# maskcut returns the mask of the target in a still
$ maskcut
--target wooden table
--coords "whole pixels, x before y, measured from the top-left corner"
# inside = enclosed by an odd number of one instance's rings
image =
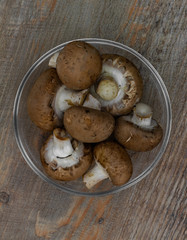
[[[186,53],[187,47],[187,18],[184,14],[187,10],[187,2],[183,0],[172,1],[168,0],[146,0],[142,1],[132,0],[101,0],[61,0],[0,0],[0,7],[0,105],[0,157],[0,240],[33,240],[37,239],[66,240],[141,240],[167,239],[180,240],[186,239],[187,218],[185,205],[186,195],[186,165],[187,161],[186,140],[187,130],[186,121],[187,57]],[[85,37],[92,37],[110,39],[123,43],[135,49],[147,58],[155,67],[162,77],[168,90],[171,100],[173,115],[173,126],[168,147],[160,162],[150,175],[133,187],[114,195],[103,197],[79,197],[64,193],[40,179],[27,165],[18,149],[14,136],[12,118],[13,104],[16,92],[21,81],[28,68],[43,54],[48,50],[61,43],[70,40]]]

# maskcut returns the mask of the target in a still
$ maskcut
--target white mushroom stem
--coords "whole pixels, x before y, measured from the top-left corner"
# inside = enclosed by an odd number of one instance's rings
[[[108,77],[109,78],[105,77],[107,78],[102,79],[99,83],[96,91],[99,96],[103,99],[107,101],[113,100],[117,95],[118,93],[118,87],[116,83],[112,78]]]
[[[100,163],[96,162],[95,166],[88,172],[83,176],[83,181],[88,189],[90,189],[95,185],[101,181],[105,179],[109,178],[109,176],[106,170],[102,167]]]
[[[68,156],[72,154],[74,150],[71,144],[71,142],[70,138],[67,137],[61,138],[58,137],[53,134],[53,151],[54,155],[60,158],[63,158]]]
[[[83,90],[81,91],[77,91],[69,89],[64,85],[60,87],[57,92],[53,102],[53,107],[55,112],[60,119],[62,118],[62,115],[64,111],[65,111],[72,106],[77,106],[82,105],[86,96],[88,92],[88,89]]]
[[[80,142],[79,141],[75,149],[73,149],[71,142],[71,138],[63,131],[59,132],[59,130],[55,129],[53,133],[53,135],[47,144],[46,148],[45,149],[45,155],[44,153],[46,163],[50,164],[54,168],[52,169],[57,169],[58,167],[67,168],[72,166],[78,163],[80,159],[84,154],[84,144]]]
[[[143,103],[139,103],[135,106],[132,118],[132,122],[137,125],[141,127],[145,127],[144,128],[152,126],[151,125],[152,119],[152,115],[153,113],[151,107],[148,105]]]
[[[88,94],[84,102],[83,106],[86,107],[98,110],[101,110],[101,103],[94,97],[90,94]]]
[[[49,68],[50,67],[56,68],[56,64],[58,56],[59,56],[59,52],[55,53],[50,59],[49,62],[48,66],[49,64]]]

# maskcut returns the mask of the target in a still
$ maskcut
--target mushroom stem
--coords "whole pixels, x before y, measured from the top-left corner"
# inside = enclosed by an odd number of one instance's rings
[[[86,107],[98,110],[101,110],[101,103],[94,97],[90,94],[88,94],[84,102],[83,107]]]
[[[49,62],[48,66],[49,64],[49,68],[50,67],[56,68],[56,64],[58,56],[59,56],[59,52],[55,53],[50,59]]]
[[[135,107],[133,111],[132,122],[140,127],[145,127],[143,128],[149,127],[151,126],[152,116],[153,113],[151,107],[149,105],[142,103],[138,103]]]
[[[51,136],[50,137],[45,145],[44,152],[44,158],[46,163],[50,165],[53,170],[54,170],[60,167],[64,168],[68,168],[78,163],[80,159],[84,154],[84,145],[82,142],[78,142],[72,141],[72,144],[71,141],[72,139],[70,135],[63,130],[59,128],[55,128],[53,132],[53,135]]]
[[[118,87],[116,83],[112,77],[108,76],[107,77],[103,77],[103,79],[101,79],[99,83],[96,91],[99,96],[103,99],[107,101],[113,100],[117,95],[118,93]]]
[[[68,137],[66,135],[64,131],[59,132],[58,129],[55,129],[53,132],[53,151],[54,155],[60,158],[63,158],[68,156],[72,154],[74,150],[71,143],[71,139]]]
[[[64,85],[60,87],[57,92],[53,102],[53,107],[55,112],[60,119],[62,118],[62,116],[63,112],[67,110],[69,108],[73,106],[77,106],[82,105],[86,96],[88,92],[88,89],[83,90],[81,91],[77,91],[69,89]]]
[[[95,166],[88,172],[83,176],[83,181],[86,185],[87,188],[90,189],[95,185],[101,181],[105,179],[109,178],[109,176],[105,169],[97,162],[96,162]]]

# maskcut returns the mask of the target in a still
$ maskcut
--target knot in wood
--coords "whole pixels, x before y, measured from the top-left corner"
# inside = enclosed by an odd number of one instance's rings
[[[102,218],[99,218],[98,223],[101,224],[104,222],[104,218],[100,217]]]
[[[5,203],[5,204],[9,202],[9,194],[8,194],[5,192],[0,192],[0,201],[1,203]]]

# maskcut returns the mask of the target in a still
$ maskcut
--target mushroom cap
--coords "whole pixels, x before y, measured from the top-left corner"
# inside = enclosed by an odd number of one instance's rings
[[[155,122],[155,126],[152,129],[148,128],[143,128],[136,125],[129,121],[128,120],[128,116],[123,116],[119,118],[118,118],[116,122],[116,126],[114,131],[114,135],[117,141],[121,144],[128,149],[135,151],[141,151],[139,152],[149,151],[151,150],[158,145],[162,138],[163,134],[162,128],[160,126],[155,120],[151,120]]]
[[[114,185],[122,185],[126,183],[130,178],[132,174],[133,169],[131,160],[128,154],[124,148],[117,143],[112,141],[110,142],[103,142],[99,144],[94,147],[94,156],[95,160],[101,164],[103,168],[107,171],[108,174],[110,179]]]
[[[99,53],[98,50],[89,44],[82,41],[75,41],[66,45],[62,50],[59,55],[57,59],[57,72],[61,81],[62,81],[64,85],[71,89],[78,90],[82,90],[87,88],[91,86],[97,79],[101,71],[102,65],[101,58]]]
[[[52,102],[55,95],[57,91],[62,84],[58,77],[57,73],[55,69],[51,68],[43,72],[36,81],[33,86],[29,94],[27,101],[27,107],[29,116],[35,125],[44,130],[49,131],[53,130],[56,127],[61,125],[61,124],[52,107]]]
[[[118,95],[112,100],[108,101],[104,101],[96,92],[93,85],[91,88],[91,92],[101,103],[102,107],[113,115],[120,115],[129,113],[132,109],[135,104],[140,101],[142,95],[143,87],[143,82],[140,74],[138,70],[134,64],[124,57],[116,54],[104,54],[101,56],[102,60],[102,74],[105,74],[114,79],[119,88]],[[98,84],[96,83],[95,87]]]
[[[102,141],[108,138],[112,133],[114,129],[115,124],[115,120],[114,119],[110,114],[106,112],[102,112],[98,110],[80,106],[74,106],[66,110],[66,111],[64,115],[64,125],[69,134],[74,138],[80,141],[88,143],[94,143]]]
[[[59,167],[56,169],[54,169],[53,164],[54,163],[50,164],[46,163],[45,158],[45,150],[49,142],[53,137],[53,135],[51,135],[42,147],[40,153],[40,158],[43,166],[47,174],[53,178],[54,179],[64,181],[68,181],[75,180],[82,176],[88,169],[90,166],[92,162],[92,153],[91,146],[87,144],[84,144],[83,155],[79,160],[80,161],[76,164],[66,168]]]

